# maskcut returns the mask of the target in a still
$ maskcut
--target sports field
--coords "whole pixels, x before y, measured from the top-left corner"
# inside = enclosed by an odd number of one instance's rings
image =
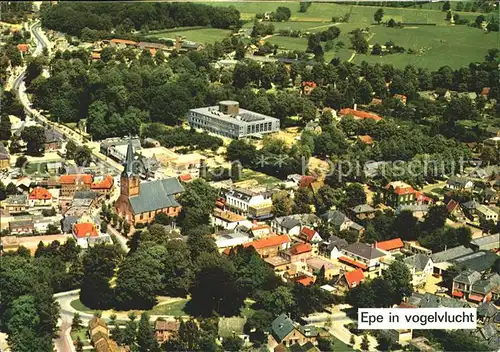
[[[181,36],[190,41],[207,44],[211,44],[218,41],[221,41],[225,38],[229,37],[232,31],[223,29],[211,28],[197,28],[193,29],[187,29],[169,30],[156,32],[147,36],[151,38],[166,39],[174,39],[178,36]]]

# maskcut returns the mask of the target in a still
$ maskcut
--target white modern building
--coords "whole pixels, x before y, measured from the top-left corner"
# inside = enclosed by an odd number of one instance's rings
[[[269,194],[269,198],[264,196],[267,194],[257,193],[244,189],[238,188],[234,188],[226,193],[226,201],[225,206],[234,213],[239,214],[245,216],[249,216],[249,210],[260,208],[265,208],[272,209],[272,200]]]
[[[275,118],[240,108],[238,102],[234,101],[221,101],[218,105],[193,109],[189,110],[188,119],[189,125],[193,128],[198,129],[218,135],[230,138],[237,139],[249,136],[260,136],[264,134],[280,131],[280,120]]]

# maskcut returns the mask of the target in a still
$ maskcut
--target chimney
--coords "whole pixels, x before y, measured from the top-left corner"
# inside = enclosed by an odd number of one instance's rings
[[[353,107],[353,108],[356,112],[357,108],[357,104],[355,103]]]

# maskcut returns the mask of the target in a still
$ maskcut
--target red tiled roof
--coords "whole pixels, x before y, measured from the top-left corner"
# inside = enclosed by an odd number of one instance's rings
[[[92,182],[92,175],[88,174],[74,174],[70,175],[64,175],[60,176],[60,183],[63,184],[73,184],[78,180],[86,184],[90,185]]]
[[[382,104],[382,100],[377,98],[373,98],[371,102],[371,104],[378,105]]]
[[[29,197],[30,200],[45,200],[52,199],[52,196],[48,190],[42,187],[35,187],[30,194]]]
[[[416,191],[415,193],[417,201],[420,203],[428,203],[432,201],[432,199],[424,194],[423,192]]]
[[[113,177],[111,175],[107,175],[103,180],[97,183],[92,183],[91,185],[91,189],[109,189],[113,187],[114,181]]]
[[[368,268],[367,265],[364,264],[360,262],[354,260],[348,257],[344,256],[340,256],[338,259],[349,264],[365,270]]]
[[[286,235],[280,235],[278,236],[273,236],[263,239],[256,240],[245,244],[244,246],[247,247],[252,246],[256,249],[260,249],[275,246],[277,246],[290,242],[290,238]]]
[[[290,251],[293,255],[297,255],[309,252],[313,249],[312,248],[311,244],[307,243],[301,243],[294,245],[290,250]]]
[[[366,279],[362,270],[358,268],[356,270],[348,272],[345,273],[344,276],[347,282],[349,288],[351,288],[360,284],[360,282],[364,281]]]
[[[93,237],[97,237],[98,233],[93,223],[75,223],[73,226],[73,231],[76,237],[78,238]]]
[[[318,86],[317,85],[315,82],[311,81],[304,81],[303,83],[302,81],[302,86],[306,86],[313,87],[313,88]]]
[[[315,181],[315,177],[313,176],[302,176],[299,183],[299,188],[304,188],[308,187]]]
[[[117,44],[135,45],[137,45],[137,42],[129,40],[119,39],[111,39],[110,41]]]
[[[461,298],[464,296],[463,292],[457,291],[453,291],[452,294],[452,296],[456,297]]]
[[[313,284],[314,282],[314,278],[306,276],[306,277],[301,278],[295,281],[298,283],[302,284],[304,286],[308,286]]]
[[[454,200],[450,200],[447,205],[447,209],[449,213],[451,213],[456,209],[459,204],[458,202]]]
[[[381,249],[387,251],[393,250],[394,249],[403,248],[404,245],[401,239],[400,238],[397,238],[393,239],[376,243],[376,248]]]
[[[365,119],[369,118],[374,120],[378,122],[379,121],[383,118],[373,113],[357,110],[355,110],[351,108],[345,108],[340,110],[340,115],[351,115],[358,118]]]
[[[476,302],[480,302],[482,301],[484,297],[481,295],[470,294],[468,297],[468,299]]]
[[[361,135],[357,137],[359,138],[358,139],[362,142],[369,145],[373,144],[373,138],[371,136],[367,135]]]
[[[156,49],[154,48],[149,48],[149,51],[153,57],[156,53]]]
[[[29,45],[27,44],[21,43],[17,45],[18,50],[23,53],[24,53],[28,52],[29,48]]]
[[[490,87],[483,87],[481,92],[480,95],[488,95],[490,91]]]
[[[192,180],[192,178],[191,174],[187,173],[189,174],[184,174],[179,176],[179,180],[183,182],[186,182]]]
[[[406,187],[398,186],[396,186],[393,191],[395,193],[399,195],[410,194],[417,192],[413,189],[413,187],[409,185],[404,186]],[[386,189],[390,190],[391,186],[392,186],[390,182],[386,187]]]
[[[301,229],[299,236],[301,238],[309,242],[312,240],[316,233],[316,231],[315,230],[305,226]]]

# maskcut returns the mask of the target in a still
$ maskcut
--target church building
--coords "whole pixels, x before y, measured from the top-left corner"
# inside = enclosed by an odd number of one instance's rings
[[[184,192],[184,188],[176,177],[145,182],[141,182],[140,177],[140,162],[135,160],[133,146],[129,141],[124,165],[124,169],[120,178],[120,195],[115,204],[115,208],[118,215],[131,224],[142,224],[151,222],[157,214],[162,212],[172,217],[177,216],[181,210],[181,206],[176,199],[180,193]]]

